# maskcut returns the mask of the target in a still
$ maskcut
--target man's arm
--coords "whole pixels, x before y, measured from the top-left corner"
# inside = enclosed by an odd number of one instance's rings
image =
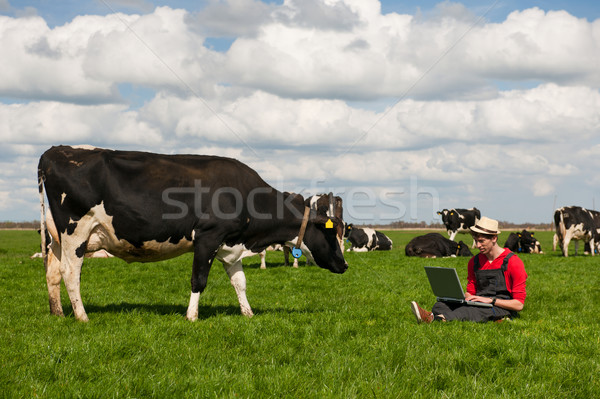
[[[519,311],[523,310],[524,304],[516,299],[496,299],[494,305],[508,310]],[[465,299],[469,301],[479,302],[486,303],[492,303],[494,298],[472,295],[467,292],[465,295]]]

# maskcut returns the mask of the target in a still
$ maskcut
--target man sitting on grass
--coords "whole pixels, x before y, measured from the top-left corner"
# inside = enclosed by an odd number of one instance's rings
[[[523,308],[526,295],[526,283],[527,275],[522,261],[511,251],[498,245],[498,221],[483,216],[471,229],[471,233],[480,252],[468,261],[468,268],[466,300],[485,303],[492,303],[492,307],[471,306],[460,303],[455,304],[438,301],[433,307],[431,312],[422,309],[415,301],[411,302],[411,308],[416,317],[418,322],[429,323],[435,320],[449,321],[454,320],[465,320],[483,322],[515,317]]]

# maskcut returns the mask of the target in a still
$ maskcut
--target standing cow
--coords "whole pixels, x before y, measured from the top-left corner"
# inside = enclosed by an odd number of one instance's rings
[[[306,210],[302,196],[279,192],[266,183],[254,170],[234,159],[212,156],[186,155],[169,155],[79,147],[60,146],[51,148],[41,156],[38,168],[38,177],[42,214],[42,250],[46,251],[44,190],[48,198],[49,212],[54,222],[47,227],[52,237],[49,252],[44,256],[51,314],[63,315],[60,294],[61,276],[64,281],[76,319],[88,321],[80,293],[80,277],[84,253],[103,249],[128,262],[152,262],[171,258],[193,251],[191,294],[186,316],[190,320],[197,320],[199,297],[206,287],[209,272],[215,257],[222,262],[236,291],[242,314],[249,316],[254,315],[246,297],[246,280],[240,259],[260,252],[273,243],[299,245],[306,256],[318,265],[335,273],[344,273],[348,266],[343,256],[343,221],[338,218],[328,218]]]
[[[442,217],[442,221],[447,230],[450,240],[454,240],[457,233],[471,233],[469,228],[475,225],[477,220],[481,219],[481,213],[477,208],[463,209],[453,208],[451,209],[446,209],[436,212]]]
[[[458,243],[445,237],[438,233],[429,233],[414,238],[406,245],[405,250],[406,256],[416,256],[428,258],[465,256],[473,256],[467,245],[462,240]]]
[[[598,236],[599,236],[598,229],[595,223],[595,216],[594,212],[578,206],[561,207],[555,211],[554,216],[556,236],[554,241],[561,249],[563,256],[568,257],[568,247],[571,240],[575,240],[575,253],[577,256],[578,246],[578,242],[582,239],[585,243],[589,243],[590,248],[595,248],[595,243],[599,241]],[[592,257],[595,251],[591,250]]]
[[[346,225],[345,236],[352,246],[346,251],[361,252],[365,252],[379,250],[391,250],[393,245],[392,240],[384,234],[371,228],[358,228],[353,226],[353,224]]]

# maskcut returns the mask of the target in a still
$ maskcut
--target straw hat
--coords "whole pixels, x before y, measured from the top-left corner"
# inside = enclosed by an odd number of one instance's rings
[[[497,235],[501,233],[498,229],[498,221],[487,217],[482,217],[481,219],[477,220],[475,226],[470,227],[470,230],[477,233],[488,235]]]

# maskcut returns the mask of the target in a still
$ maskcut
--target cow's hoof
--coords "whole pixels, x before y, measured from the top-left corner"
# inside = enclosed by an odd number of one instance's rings
[[[186,315],[186,319],[191,322],[195,322],[198,318],[198,316],[196,315]]]

